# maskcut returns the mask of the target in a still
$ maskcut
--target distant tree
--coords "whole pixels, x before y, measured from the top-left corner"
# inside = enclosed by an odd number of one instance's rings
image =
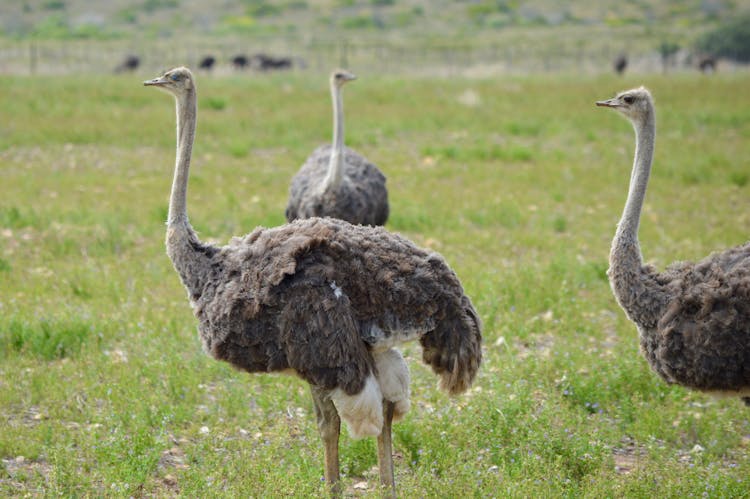
[[[699,51],[710,54],[717,57],[723,57],[734,60],[738,62],[750,62],[750,13],[729,20],[723,23],[713,30],[706,33],[697,40],[696,47]]]
[[[680,47],[677,43],[672,42],[668,41],[662,41],[659,47],[659,51],[661,56],[662,64],[663,71],[666,72],[668,68],[673,62],[675,54],[679,51]]]
[[[65,2],[61,0],[50,0],[46,2],[45,2],[43,6],[44,10],[64,10],[66,7]]]
[[[246,10],[247,14],[254,17],[263,17],[276,16],[281,14],[283,10],[281,7],[265,0],[250,0],[246,1],[247,5]]]

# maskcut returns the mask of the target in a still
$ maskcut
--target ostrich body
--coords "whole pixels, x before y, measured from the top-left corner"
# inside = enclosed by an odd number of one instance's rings
[[[203,57],[200,62],[199,64],[199,68],[207,71],[211,71],[214,66],[216,61],[215,57],[211,55],[206,55],[208,56]]]
[[[701,72],[705,74],[710,74],[716,72],[716,68],[717,60],[712,56],[705,56],[700,58],[698,63],[698,67]]]
[[[249,61],[248,60],[247,56],[246,56],[242,54],[239,54],[233,57],[232,56],[231,62],[232,66],[236,69],[243,69],[247,66]]]
[[[619,54],[615,59],[613,63],[613,68],[614,66],[615,71],[618,75],[622,75],[626,69],[628,64],[628,60],[626,54]]]
[[[354,224],[373,225],[384,225],[389,215],[389,208],[385,177],[377,167],[355,151],[344,146],[344,134],[342,86],[357,77],[348,72],[340,70],[332,72],[330,79],[330,87],[333,104],[334,127],[332,145],[324,145],[317,148],[308,158],[291,182],[289,201],[286,210],[286,218],[289,223],[297,218],[328,217],[342,219]]]
[[[653,159],[655,135],[655,112],[652,98],[647,89],[641,87],[620,93],[612,99],[597,102],[598,106],[614,108],[628,118],[634,126],[636,138],[635,156],[626,205],[612,243],[608,276],[614,295],[630,320],[636,324],[639,332],[641,349],[653,370],[667,382],[718,395],[740,396],[750,406],[750,244],[715,253],[696,263],[678,262],[659,272],[643,263],[638,238],[639,221]]]
[[[175,96],[177,107],[177,156],[169,208],[166,243],[167,252],[184,285],[199,326],[200,339],[207,354],[248,372],[293,372],[311,385],[319,430],[324,443],[325,477],[338,493],[338,446],[340,418],[347,422],[353,437],[378,436],[381,482],[394,488],[390,441],[391,418],[402,416],[409,408],[409,373],[404,360],[394,347],[408,340],[420,340],[424,360],[441,378],[440,386],[453,395],[469,388],[481,361],[481,324],[456,275],[439,255],[424,251],[406,239],[378,227],[359,226],[331,218],[309,218],[271,229],[260,228],[221,247],[202,243],[187,220],[186,205],[187,180],[196,123],[196,88],[191,72],[179,67],[143,84],[164,88]]]
[[[140,59],[137,55],[129,54],[124,59],[115,69],[115,73],[128,72],[134,71],[139,68],[140,63]]]

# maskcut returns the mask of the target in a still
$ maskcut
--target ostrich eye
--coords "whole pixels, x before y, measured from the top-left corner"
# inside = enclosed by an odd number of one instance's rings
[[[180,80],[180,76],[177,74],[172,74],[170,78],[174,81],[178,81]]]
[[[623,99],[625,103],[630,104],[631,104],[634,102],[634,98],[631,96],[625,96]]]

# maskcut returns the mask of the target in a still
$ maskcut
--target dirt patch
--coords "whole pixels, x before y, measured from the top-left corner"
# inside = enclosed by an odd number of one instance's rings
[[[612,449],[616,473],[625,475],[629,474],[636,469],[642,457],[646,455],[646,449],[642,446],[638,445],[631,437],[626,436],[621,439],[619,446]]]
[[[168,496],[174,496],[179,495],[180,491],[178,476],[179,471],[191,468],[187,462],[187,458],[185,453],[181,446],[190,440],[183,438],[178,439],[172,436],[172,447],[162,452],[157,467],[157,473],[156,481],[159,493]]]
[[[18,492],[18,496],[35,495],[45,493],[40,489],[30,488],[27,483],[46,483],[52,467],[42,459],[36,460],[32,460],[28,459],[23,456],[18,456],[14,458],[7,458],[1,459],[8,477],[0,477],[0,484]]]
[[[517,358],[524,360],[531,356],[535,356],[544,359],[546,359],[550,357],[555,347],[555,337],[550,333],[532,335],[528,340],[520,342],[515,345],[517,352]]]

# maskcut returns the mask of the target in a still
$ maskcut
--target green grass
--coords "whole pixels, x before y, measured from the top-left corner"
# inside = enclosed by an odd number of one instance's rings
[[[387,227],[443,254],[456,270],[484,321],[485,363],[471,392],[452,399],[437,391],[434,375],[421,362],[418,344],[403,349],[412,373],[412,411],[394,429],[397,483],[403,497],[645,497],[746,496],[750,486],[750,412],[736,400],[717,400],[661,382],[638,353],[636,332],[615,303],[605,275],[610,240],[625,198],[633,149],[632,128],[621,117],[592,103],[641,82],[652,88],[659,108],[656,160],[642,221],[641,242],[646,259],[660,266],[745,242],[750,224],[746,211],[750,149],[750,98],[747,73],[704,76],[553,77],[486,80],[385,78],[364,73],[346,89],[347,142],[378,164],[387,175],[393,214]],[[164,251],[164,223],[174,158],[174,105],[171,97],[142,87],[137,77],[0,77],[0,441],[0,496],[131,497],[322,496],[322,454],[307,386],[293,377],[242,374],[203,355],[185,293]],[[189,190],[190,219],[205,240],[224,242],[257,226],[282,224],[289,180],[310,152],[332,135],[326,79],[297,74],[262,78],[199,78],[199,123]],[[375,443],[343,437],[340,456],[347,494],[378,497]]]

